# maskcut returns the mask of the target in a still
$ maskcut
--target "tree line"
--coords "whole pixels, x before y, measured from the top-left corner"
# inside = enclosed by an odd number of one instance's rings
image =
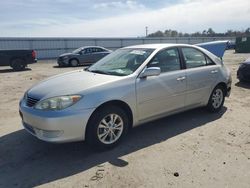
[[[215,32],[212,28],[208,28],[207,30],[204,30],[201,32],[187,33],[179,32],[176,30],[174,30],[168,29],[164,31],[160,31],[160,30],[150,34],[146,37],[230,37],[245,36],[249,36],[250,34],[250,28],[248,28],[245,30],[240,31],[238,30],[227,30],[227,31],[223,33],[219,33]]]

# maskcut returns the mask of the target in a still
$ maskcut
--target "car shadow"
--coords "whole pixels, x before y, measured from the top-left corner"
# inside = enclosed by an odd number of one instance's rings
[[[91,149],[83,142],[63,144],[53,144],[40,141],[27,133],[25,130],[20,130],[1,137],[0,138],[0,187],[10,187],[14,186],[21,187],[32,187],[45,184],[53,181],[80,173],[94,167],[99,166],[103,163],[108,162],[113,165],[119,167],[129,166],[129,162],[121,159],[121,157],[161,142],[168,142],[168,139],[201,126],[219,119],[226,112],[227,108],[224,107],[220,113],[209,113],[202,108],[197,109],[171,116],[145,124],[136,128],[132,129],[124,141],[117,147],[111,150],[102,152],[98,152]],[[97,177],[94,176],[89,179],[94,181]]]
[[[22,70],[18,71],[13,70],[15,69],[9,68],[8,69],[4,69],[0,70],[0,73],[6,73],[15,72],[19,72],[30,71],[33,69],[29,68],[26,68]]]
[[[248,82],[237,82],[235,85],[235,86],[240,87],[247,89],[250,89],[250,83]]]
[[[73,68],[69,66],[62,66],[54,65],[53,68],[61,68],[59,69],[63,68],[61,69],[66,68]]]

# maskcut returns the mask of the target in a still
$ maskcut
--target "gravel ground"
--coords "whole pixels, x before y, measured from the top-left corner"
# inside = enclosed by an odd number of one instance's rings
[[[233,80],[231,97],[225,100],[225,106],[219,114],[210,114],[201,108],[189,111],[146,124],[132,130],[120,146],[112,150],[103,152],[95,152],[88,148],[85,143],[53,144],[42,142],[27,133],[22,127],[18,111],[18,103],[24,92],[32,85],[49,76],[80,68],[57,68],[55,61],[40,61],[36,64],[30,65],[28,70],[20,72],[14,72],[8,67],[0,67],[0,183],[0,187],[31,187],[35,186],[48,187],[193,187],[250,187],[250,118],[249,114],[250,108],[250,84],[240,84],[236,78],[236,73],[239,63],[247,58],[250,54],[235,54],[231,51],[227,51],[224,58],[225,62],[232,71]]]

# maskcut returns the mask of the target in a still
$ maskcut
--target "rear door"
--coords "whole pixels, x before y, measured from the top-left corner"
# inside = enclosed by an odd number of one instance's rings
[[[93,53],[93,62],[95,62],[99,60],[105,56],[104,50],[101,48],[94,48]]]
[[[185,94],[186,86],[186,80],[185,71],[182,67],[180,62],[179,53],[177,48],[171,49],[165,49],[157,53],[155,57],[150,61],[147,67],[161,67],[161,74],[157,76],[153,76],[145,78],[137,78],[136,82],[137,100],[137,104],[139,115],[139,119],[142,121],[162,114],[180,109],[184,107]]]
[[[182,47],[183,58],[185,62],[186,67],[187,89],[187,93],[185,102],[185,106],[188,107],[195,106],[205,102],[205,101],[211,93],[212,88],[217,79],[218,75],[219,65],[217,65],[207,56],[202,52],[195,48],[189,47]]]

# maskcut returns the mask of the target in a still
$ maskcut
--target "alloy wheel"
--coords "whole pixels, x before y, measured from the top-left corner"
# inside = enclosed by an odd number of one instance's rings
[[[212,104],[214,108],[219,108],[221,105],[223,101],[223,91],[222,90],[218,88],[218,89],[215,90],[212,96]]]
[[[105,116],[100,122],[97,129],[97,134],[98,138],[102,143],[106,144],[110,144],[114,143],[121,137],[124,127],[124,123],[122,119],[119,115],[115,114],[110,114],[106,116]]]

